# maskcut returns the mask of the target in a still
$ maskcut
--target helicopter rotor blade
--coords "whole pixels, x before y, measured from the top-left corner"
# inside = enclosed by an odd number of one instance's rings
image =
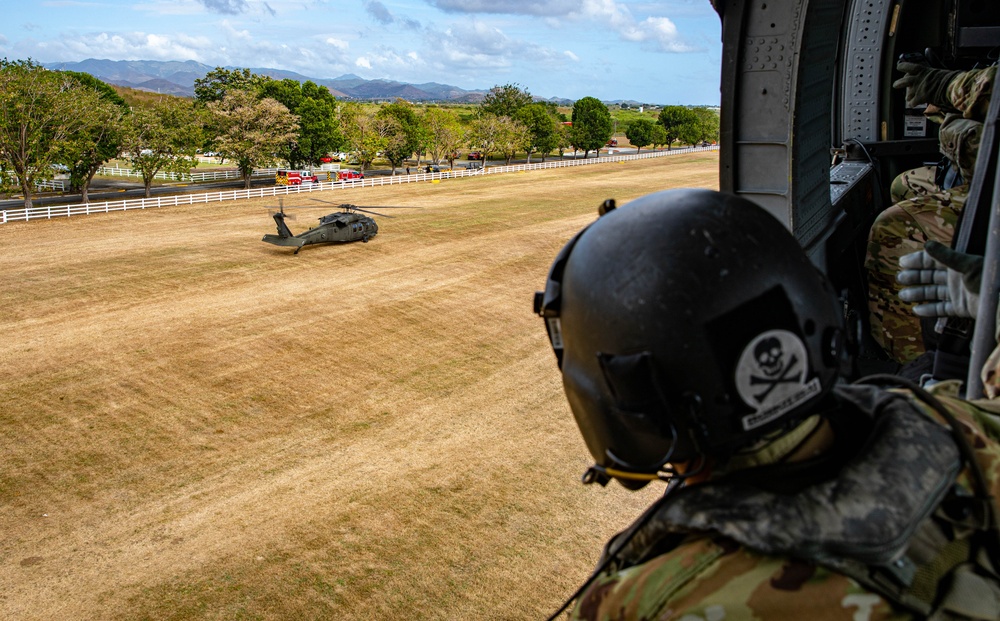
[[[374,205],[356,205],[348,203],[334,203],[330,201],[314,198],[309,198],[309,200],[329,205],[336,206],[348,211],[356,209],[362,209],[366,208],[371,209],[421,209],[424,207],[408,206],[396,206]]]
[[[281,213],[285,219],[292,220],[297,220],[297,216],[293,214],[287,214],[282,210],[270,208],[268,210],[270,215],[273,217],[276,214]]]
[[[380,217],[389,218],[394,218],[397,216],[391,216],[386,214],[382,214],[377,212],[362,208],[354,206],[352,210],[375,215]]]
[[[310,197],[309,200],[316,202],[334,206],[345,209],[349,209],[352,205],[340,203],[340,204],[329,201],[324,200]]]
[[[396,206],[374,205],[365,205],[363,206],[354,206],[354,208],[382,209],[423,209],[423,207],[413,206]]]

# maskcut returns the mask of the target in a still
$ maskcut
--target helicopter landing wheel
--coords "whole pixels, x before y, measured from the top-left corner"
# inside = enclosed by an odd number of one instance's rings
[[[369,239],[370,239],[369,236],[365,235],[362,239],[363,243],[368,243]]]

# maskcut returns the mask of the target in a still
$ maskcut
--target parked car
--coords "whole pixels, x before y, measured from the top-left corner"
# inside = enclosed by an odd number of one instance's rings
[[[611,147],[617,147],[618,143],[617,139],[610,139],[606,144],[606,146]]]
[[[477,151],[473,151],[468,154],[467,159],[470,160],[482,160],[483,158],[482,153]]]

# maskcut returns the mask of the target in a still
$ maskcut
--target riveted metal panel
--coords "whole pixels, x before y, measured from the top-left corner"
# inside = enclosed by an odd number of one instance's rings
[[[835,218],[830,203],[830,162],[832,101],[841,24],[846,0],[732,0],[723,11],[722,149],[719,187],[758,202],[786,224],[805,247],[818,238]]]
[[[852,0],[848,9],[847,31],[844,43],[844,68],[841,87],[843,104],[841,122],[843,139],[856,139],[866,143],[879,140],[879,87],[881,75],[881,61],[884,43],[892,17],[893,3],[888,0]]]

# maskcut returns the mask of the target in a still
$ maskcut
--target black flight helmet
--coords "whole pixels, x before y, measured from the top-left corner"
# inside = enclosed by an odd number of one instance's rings
[[[536,312],[544,318],[563,376],[565,392],[577,423],[596,464],[587,476],[604,483],[610,475],[628,487],[640,487],[652,478],[675,475],[670,465],[706,456],[723,459],[775,431],[803,420],[837,379],[842,338],[842,315],[834,292],[785,227],[765,210],[744,198],[708,190],[687,189],[658,192],[633,201],[616,210],[610,201],[601,209],[602,216],[567,243],[552,266],[545,291],[536,295]]]

